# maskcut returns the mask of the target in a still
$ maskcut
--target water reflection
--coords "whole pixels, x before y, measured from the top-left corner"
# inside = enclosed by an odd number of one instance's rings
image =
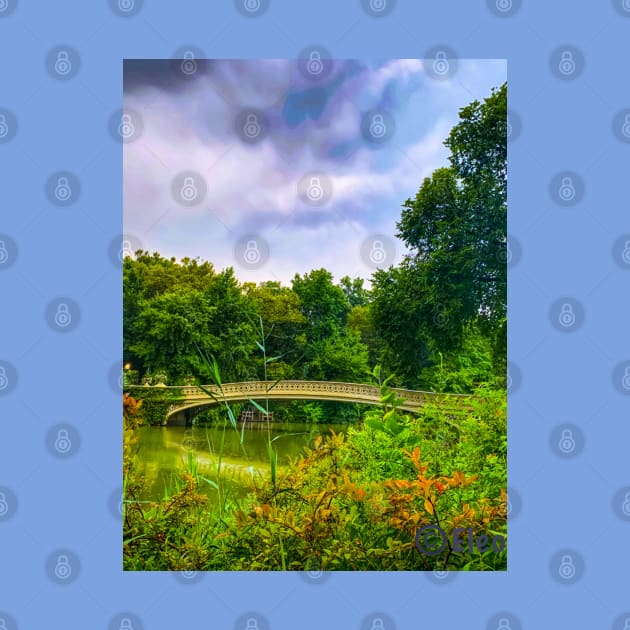
[[[230,425],[226,428],[213,425],[206,427],[140,427],[137,444],[136,469],[147,481],[146,494],[142,499],[157,499],[163,496],[166,487],[171,487],[181,468],[185,466],[190,455],[197,460],[200,474],[215,480],[220,462],[222,478],[230,480],[238,494],[245,494],[255,481],[269,475],[268,433],[266,427],[255,427],[237,431]],[[342,432],[348,425],[285,423],[275,423],[270,426],[270,435],[277,457],[279,471],[286,467],[290,459],[303,454],[305,449],[318,435],[328,435],[332,428],[335,432]],[[204,489],[209,494],[214,491],[209,483]]]

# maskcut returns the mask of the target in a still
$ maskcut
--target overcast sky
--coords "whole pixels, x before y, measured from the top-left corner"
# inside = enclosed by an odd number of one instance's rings
[[[181,67],[181,61],[125,61],[124,108],[133,131],[124,145],[124,230],[133,245],[171,257],[199,257],[213,263],[218,270],[232,265],[239,280],[257,281],[277,279],[287,284],[294,275],[325,266],[338,279],[344,275],[369,278],[375,267],[397,263],[404,254],[402,243],[394,237],[403,201],[415,195],[424,177],[447,162],[447,151],[442,143],[457,120],[458,110],[476,98],[481,100],[507,79],[504,61],[460,61],[455,76],[447,80],[433,78],[420,60],[392,60],[381,62],[335,61],[312,66],[290,60],[201,61]]]

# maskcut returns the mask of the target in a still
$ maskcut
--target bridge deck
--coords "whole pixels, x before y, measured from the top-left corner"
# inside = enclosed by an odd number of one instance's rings
[[[209,395],[198,386],[171,387],[162,385],[150,386],[134,386],[133,390],[152,389],[156,388],[177,391],[181,396],[174,400],[168,411],[166,421],[174,415],[186,410],[214,405],[219,403],[266,399],[273,400],[324,400],[342,402],[350,402],[375,405],[380,403],[380,387],[365,384],[325,381],[284,380],[279,382],[271,381],[253,381],[223,384],[221,388],[215,385],[204,386],[213,396]],[[417,411],[428,403],[437,403],[447,400],[464,400],[471,396],[459,394],[439,394],[432,392],[393,388],[404,401],[400,408],[407,411]]]

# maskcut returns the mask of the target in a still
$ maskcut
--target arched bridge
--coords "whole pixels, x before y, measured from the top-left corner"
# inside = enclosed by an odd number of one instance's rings
[[[166,394],[170,389],[173,394],[166,409],[166,413],[163,424],[191,424],[193,413],[216,404],[254,400],[260,404],[265,400],[313,400],[345,402],[375,405],[380,404],[381,395],[379,387],[365,384],[323,381],[283,380],[278,382],[270,381],[254,381],[223,384],[221,388],[215,385],[202,386],[214,395],[210,396],[198,386],[169,387],[164,385],[148,386],[136,386],[129,389],[135,397],[142,398],[142,390],[163,390]],[[392,388],[404,401],[400,408],[407,411],[416,412],[427,403],[439,403],[446,400],[453,401],[471,398],[467,395],[438,393]]]

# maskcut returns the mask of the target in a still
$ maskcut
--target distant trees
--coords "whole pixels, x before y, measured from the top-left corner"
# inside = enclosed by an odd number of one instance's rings
[[[342,286],[334,284],[332,274],[322,268],[294,278],[290,288],[277,282],[239,283],[231,268],[216,273],[211,264],[188,259],[179,260],[162,258],[158,253],[138,252],[135,258],[127,257],[123,265],[124,289],[124,361],[141,374],[167,373],[171,383],[183,383],[189,374],[210,382],[207,364],[199,353],[213,354],[221,367],[224,381],[236,381],[262,378],[262,357],[257,343],[260,339],[259,317],[262,318],[267,356],[279,357],[267,366],[269,378],[287,378],[364,381],[368,367],[368,352],[359,331],[347,327],[347,317],[352,308]],[[349,282],[357,294],[362,288],[361,282]]]

